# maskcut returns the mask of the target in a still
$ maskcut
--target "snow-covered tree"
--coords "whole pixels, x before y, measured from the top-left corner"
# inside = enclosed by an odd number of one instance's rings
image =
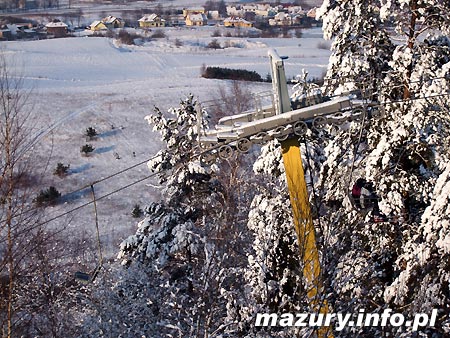
[[[49,226],[42,221],[43,211],[34,209],[32,202],[37,192],[37,187],[42,183],[43,173],[35,164],[40,162],[44,163],[49,159],[44,159],[35,152],[37,146],[35,136],[39,123],[31,102],[29,92],[25,87],[21,71],[5,53],[0,53],[0,330],[2,337],[41,336],[53,337],[70,332],[66,324],[71,316],[67,312],[61,311],[73,290],[68,282],[71,278],[68,273],[59,273],[65,269],[68,259],[61,263],[63,240],[58,235],[62,228],[53,225]]]
[[[209,330],[207,321],[209,304],[207,299],[199,300],[203,288],[201,274],[208,274],[207,270],[217,257],[214,248],[208,245],[208,237],[221,231],[218,223],[213,222],[221,210],[222,189],[211,167],[204,167],[197,158],[191,158],[190,147],[197,142],[197,117],[196,104],[191,97],[181,103],[179,108],[170,110],[175,119],[166,118],[160,110],[147,118],[154,127],[154,131],[159,131],[168,148],[160,151],[154,159],[149,162],[149,169],[158,172],[159,184],[164,185],[161,201],[150,204],[145,210],[145,219],[139,223],[136,233],[121,244],[121,258],[129,260],[136,259],[157,269],[152,274],[155,284],[162,286],[157,292],[160,296],[160,319],[171,330],[178,330],[188,335],[194,335],[196,330]]]
[[[287,313],[308,312],[312,311],[311,306],[308,301],[303,278],[303,263],[292,216],[292,209],[287,186],[280,143],[275,140],[262,147],[260,155],[253,165],[253,171],[259,177],[257,191],[250,206],[247,227],[254,237],[251,252],[248,257],[248,264],[245,270],[246,290],[245,299],[246,303],[240,307],[241,332],[250,336],[265,337],[288,337],[311,334],[310,328],[255,328],[256,313]],[[312,173],[317,171],[321,156],[320,148],[309,131],[307,144],[301,143],[301,151],[308,183],[311,183]],[[317,213],[314,195],[310,197],[313,212]]]
[[[293,312],[301,310],[305,300],[302,295],[303,285],[301,277],[301,263],[299,257],[299,250],[290,208],[289,196],[284,178],[284,168],[281,156],[281,150],[278,141],[273,141],[262,148],[261,154],[254,165],[254,172],[262,177],[258,191],[252,202],[248,218],[248,228],[254,234],[253,251],[248,258],[248,266],[245,272],[248,302],[242,310],[244,322],[248,324],[241,327],[262,337],[270,333],[273,337],[293,334],[285,330],[270,329],[264,333],[264,328],[258,332],[255,332],[254,324],[257,313],[276,313]]]
[[[439,309],[439,319],[434,328],[422,329],[422,333],[445,336],[448,332],[448,266],[444,262],[449,259],[445,246],[446,230],[448,221],[445,213],[437,213],[447,210],[449,205],[447,186],[448,177],[450,129],[449,100],[450,41],[449,23],[450,3],[446,1],[411,1],[325,1],[319,12],[324,21],[324,36],[333,39],[332,52],[328,73],[329,78],[346,77],[345,89],[364,87],[361,79],[368,76],[378,85],[376,95],[370,96],[368,100],[377,99],[385,114],[381,119],[368,121],[363,125],[354,122],[350,129],[361,133],[342,132],[327,144],[325,151],[326,160],[320,172],[320,183],[324,188],[325,203],[329,205],[323,218],[329,225],[326,273],[330,280],[333,307],[337,311],[357,312],[362,307],[366,312],[389,308],[410,316],[418,312],[430,313],[433,308]],[[380,210],[391,218],[391,222],[373,223],[369,218],[353,209],[347,198],[352,184],[359,177],[363,177],[374,184],[381,201]],[[388,327],[355,329],[359,335],[376,336],[388,333],[397,336],[411,337],[410,328],[397,329]],[[342,81],[330,81],[332,90],[343,90]],[[356,333],[349,330],[340,335],[352,336]]]
[[[191,150],[197,143],[197,104],[192,96],[181,102],[179,107],[170,110],[167,115],[158,110],[147,118],[154,130],[159,132],[166,148],[162,150],[148,163],[150,170],[157,173],[158,182],[162,187],[160,201],[152,203],[144,209],[144,218],[138,225],[136,234],[123,241],[120,248],[120,258],[124,265],[121,269],[116,266],[103,283],[98,282],[98,288],[85,300],[88,310],[84,320],[87,324],[86,336],[107,333],[114,336],[161,336],[204,337],[213,334],[233,333],[237,326],[237,318],[228,315],[227,305],[239,303],[243,293],[243,279],[241,266],[245,264],[247,235],[243,230],[245,223],[242,207],[251,194],[245,191],[247,184],[240,180],[240,165],[236,158],[220,163],[221,172],[216,164],[209,166],[202,164]],[[202,111],[206,124],[206,112]],[[108,299],[102,304],[101,298]]]
[[[396,94],[408,91],[409,82],[413,80],[412,75],[415,59],[425,51],[431,49],[427,44],[427,39],[433,36],[448,35],[450,18],[448,11],[448,2],[444,0],[411,0],[405,1],[393,0],[325,0],[317,13],[317,17],[323,20],[324,38],[333,40],[331,48],[332,54],[329,61],[326,84],[333,89],[337,88],[341,90],[362,87],[374,89],[378,85],[380,80],[385,80],[390,75],[394,75],[389,78],[393,82],[390,86],[391,93]]]
[[[323,20],[324,39],[333,39],[331,48],[332,54],[329,61],[325,84],[333,90],[337,89],[341,91],[358,89],[354,83],[363,79],[373,79],[374,83],[367,83],[368,87],[373,86],[379,76],[388,69],[389,57],[395,48],[386,28],[389,24],[380,18],[380,1],[362,0],[353,1],[347,0],[341,1],[325,0],[317,13],[318,18]]]

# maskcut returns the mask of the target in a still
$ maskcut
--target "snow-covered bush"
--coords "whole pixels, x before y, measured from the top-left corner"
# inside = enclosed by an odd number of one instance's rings
[[[87,156],[95,150],[95,146],[94,148],[91,144],[86,144],[80,147],[80,152],[83,154],[81,155]]]

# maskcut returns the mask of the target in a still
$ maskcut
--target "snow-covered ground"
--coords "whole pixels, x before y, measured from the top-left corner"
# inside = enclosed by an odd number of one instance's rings
[[[122,46],[113,39],[92,37],[10,42],[3,43],[4,53],[19,65],[25,79],[25,86],[33,89],[30,99],[41,123],[35,127],[35,132],[40,135],[41,145],[36,149],[43,154],[51,154],[47,178],[48,185],[53,184],[64,194],[152,157],[160,147],[159,141],[143,118],[157,106],[164,110],[177,105],[180,99],[191,93],[204,101],[216,96],[219,86],[227,85],[226,81],[200,78],[201,65],[255,70],[264,77],[270,72],[267,54],[268,48],[275,48],[282,55],[290,56],[285,63],[288,78],[293,77],[304,68],[314,77],[323,76],[330,51],[323,48],[320,29],[305,30],[302,38],[279,39],[247,38],[217,38],[222,44],[227,40],[239,47],[214,50],[203,48],[212,40],[211,33],[217,28],[211,27],[198,28],[166,28],[167,38],[156,39],[141,46]],[[112,249],[122,237],[134,233],[136,220],[131,217],[132,206],[137,203],[143,206],[158,197],[158,192],[145,181],[102,200],[98,202],[99,220],[102,239]],[[94,208],[90,205],[68,216],[55,221],[72,229],[71,234],[91,233],[95,229]],[[134,169],[95,185],[95,192],[97,197],[124,186],[149,174],[146,165],[140,165]],[[90,191],[86,190],[66,198],[64,204],[53,207],[52,213],[57,214],[86,202],[91,198]],[[96,149],[90,157],[80,156],[80,147],[87,143],[83,133],[88,126],[94,126],[100,135],[92,144]],[[50,174],[59,162],[70,164],[71,174],[62,179]],[[270,90],[270,84],[264,83],[250,84],[252,92]],[[175,38],[182,42],[182,47],[175,46]]]

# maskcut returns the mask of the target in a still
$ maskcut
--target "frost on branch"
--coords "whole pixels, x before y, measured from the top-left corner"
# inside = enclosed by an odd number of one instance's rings
[[[258,192],[252,201],[248,218],[247,227],[254,237],[251,252],[248,257],[248,265],[244,273],[245,281],[245,293],[247,302],[240,310],[240,318],[252,328],[257,312],[273,312],[278,313],[307,311],[308,307],[302,274],[302,262],[292,217],[292,211],[286,181],[280,145],[278,141],[273,141],[262,147],[261,154],[254,163],[253,169],[255,174],[260,177],[261,181]],[[262,329],[256,333],[258,337],[270,336],[275,337],[290,337],[299,333],[298,329],[283,328],[283,330],[268,327],[267,332]],[[305,172],[309,173],[310,167],[316,164],[306,162],[306,157],[303,152]],[[313,146],[309,150],[313,159],[312,162],[318,163]],[[302,152],[306,151],[303,147]]]
[[[147,119],[160,134],[167,147],[159,152],[155,158],[147,164],[151,171],[156,172],[161,189],[162,199],[145,207],[145,218],[139,223],[135,234],[122,242],[119,257],[129,270],[139,267],[145,271],[153,288],[151,292],[152,308],[156,308],[154,316],[150,319],[152,327],[159,328],[154,336],[181,336],[185,337],[208,336],[215,332],[234,332],[237,324],[236,317],[228,314],[240,312],[242,286],[242,259],[238,259],[246,249],[243,244],[248,236],[240,230],[242,211],[238,201],[245,200],[245,185],[234,182],[236,172],[232,171],[230,175],[217,171],[218,165],[208,166],[201,164],[190,150],[197,144],[197,111],[195,102],[191,97],[181,102],[180,107],[169,110],[169,119],[158,110]],[[131,279],[130,289],[134,290],[144,283],[135,284]],[[228,170],[234,170],[239,167],[236,163],[229,163]],[[139,306],[147,306],[142,302],[136,301]]]
[[[203,240],[201,228],[196,225],[208,212],[208,206],[215,206],[214,194],[221,190],[210,167],[205,167],[195,158],[191,159],[189,150],[197,142],[197,118],[196,103],[191,96],[180,103],[180,107],[171,109],[168,113],[172,116],[167,119],[160,110],[156,109],[155,114],[147,117],[154,130],[160,132],[162,141],[166,143],[167,148],[160,151],[148,164],[150,170],[158,173],[159,184],[163,185],[162,194],[162,201],[153,203],[145,209],[145,219],[139,222],[136,234],[128,238],[121,244],[120,257],[126,260],[137,258],[143,261],[149,260],[164,265],[168,259],[176,256],[181,252],[189,255],[197,253]],[[204,122],[207,116],[205,111],[201,113],[205,116]]]
[[[370,119],[364,124],[357,124],[362,136],[354,138],[353,130],[343,130],[326,144],[324,165],[321,170],[319,184],[323,189],[322,223],[324,227],[326,269],[325,274],[329,279],[331,303],[335,311],[346,310],[389,308],[409,316],[415,313],[430,313],[433,308],[439,309],[437,328],[424,328],[419,335],[448,334],[448,282],[449,278],[448,251],[448,215],[450,202],[448,198],[448,167],[450,160],[450,117],[449,113],[450,65],[449,21],[450,3],[445,1],[359,1],[324,1],[319,13],[324,21],[324,36],[334,39],[328,72],[328,93],[372,85],[375,91],[366,98],[380,103],[385,113],[382,119]],[[382,212],[391,222],[374,223],[365,212],[356,212],[349,202],[349,189],[359,176],[372,182],[380,199],[379,205]],[[412,334],[408,328],[399,333],[393,328],[386,328],[383,333],[376,328],[365,328],[356,333],[363,335],[378,336],[385,334],[409,338]],[[351,337],[356,334],[349,329],[341,335]],[[389,24],[396,28],[395,35],[390,29]]]

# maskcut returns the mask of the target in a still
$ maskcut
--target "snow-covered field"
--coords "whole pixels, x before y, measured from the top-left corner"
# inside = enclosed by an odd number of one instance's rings
[[[275,48],[282,55],[290,56],[285,63],[288,78],[292,77],[306,69],[314,77],[323,76],[330,51],[324,48],[320,28],[305,30],[302,38],[277,39],[249,38],[217,38],[222,44],[226,39],[238,47],[215,50],[204,48],[212,39],[213,27],[192,28],[166,28],[167,38],[156,39],[141,46],[124,46],[111,39],[89,37],[3,43],[4,53],[19,65],[25,79],[25,86],[33,89],[30,99],[34,105],[34,111],[40,122],[35,131],[41,135],[38,151],[44,155],[51,154],[50,163],[46,180],[64,194],[152,157],[160,147],[159,141],[144,119],[157,106],[164,110],[177,105],[180,99],[191,93],[203,101],[211,99],[226,81],[205,79],[200,76],[201,65],[256,70],[263,78],[270,72],[267,54],[268,48]],[[157,190],[145,181],[102,200],[98,204],[100,230],[103,242],[108,244],[111,250],[122,237],[134,233],[136,220],[130,216],[133,205],[137,203],[143,206],[158,197]],[[95,229],[94,208],[90,205],[56,221],[60,225],[68,225],[70,234],[90,233]],[[95,192],[97,197],[124,186],[150,174],[145,164],[95,185]],[[64,204],[53,207],[52,212],[56,215],[88,201],[91,197],[89,189],[66,198]],[[83,134],[88,126],[94,126],[100,135],[92,144],[96,149],[90,157],[82,157],[79,148],[87,142]],[[62,179],[50,174],[59,162],[70,164],[71,174]],[[249,84],[253,93],[270,89],[270,83]],[[182,46],[175,46],[175,38],[182,42]]]

